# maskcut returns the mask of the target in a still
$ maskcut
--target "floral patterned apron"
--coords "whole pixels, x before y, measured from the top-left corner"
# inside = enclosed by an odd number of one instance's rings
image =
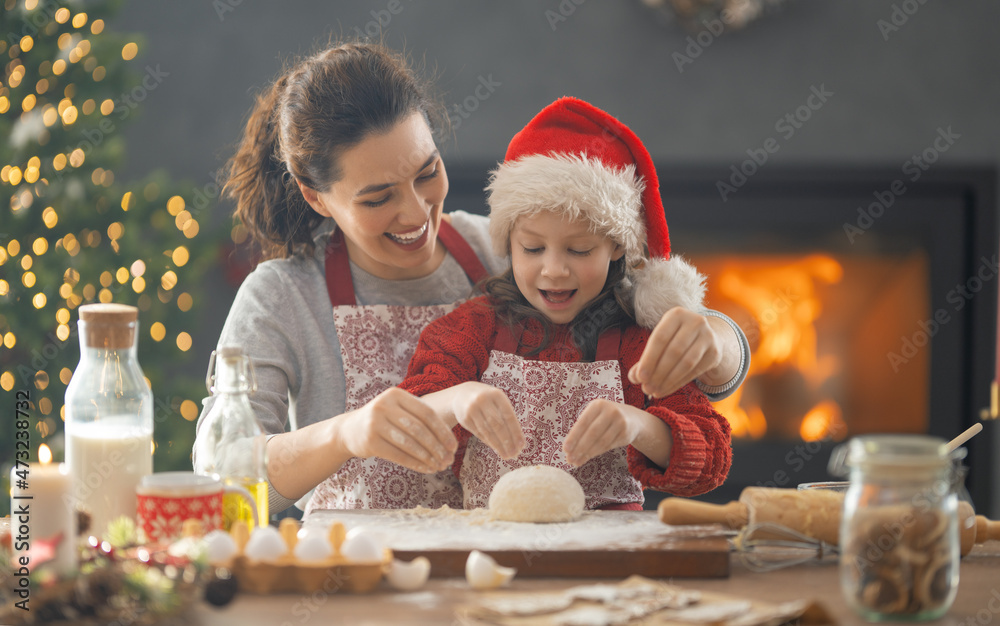
[[[625,447],[610,450],[579,467],[574,467],[566,463],[562,447],[570,429],[589,402],[601,398],[620,403],[624,402],[621,373],[617,357],[620,344],[620,330],[616,327],[606,331],[599,337],[595,362],[545,362],[526,359],[517,355],[518,340],[506,325],[501,324],[482,382],[503,390],[509,397],[525,434],[526,446],[519,456],[508,461],[500,458],[495,451],[474,436],[470,438],[460,472],[464,491],[464,508],[487,507],[489,496],[495,484],[503,474],[522,466],[542,464],[558,467],[567,471],[579,481],[585,493],[587,509],[643,502],[642,485],[629,473]]]
[[[422,330],[431,322],[456,308],[458,303],[431,306],[357,305],[351,276],[348,256],[342,232],[338,229],[331,237],[326,249],[326,277],[344,368],[346,384],[346,411],[358,409],[386,389],[402,381]],[[391,509],[421,506],[436,508],[446,504],[453,508],[462,508],[462,489],[451,468],[434,474],[425,475],[380,458],[355,458],[348,459],[340,470],[318,485],[308,503],[306,514],[318,508]],[[441,220],[438,240],[456,260],[474,284],[488,273],[471,247],[449,222]]]

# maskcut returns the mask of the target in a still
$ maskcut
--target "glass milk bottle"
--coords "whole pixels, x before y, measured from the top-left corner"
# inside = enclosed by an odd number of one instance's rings
[[[136,488],[141,478],[152,473],[152,446],[153,426],[152,393],[137,360],[138,310],[132,306],[104,303],[79,306],[80,361],[66,390],[65,405],[66,460],[72,480],[74,499],[92,516],[89,533],[100,537],[106,535],[108,524],[121,516],[136,518]]]
[[[268,518],[268,488],[266,464],[266,437],[258,423],[248,397],[256,388],[251,361],[239,347],[224,346],[213,352],[209,367],[209,375],[206,383],[215,400],[206,416],[197,440],[194,463],[196,473],[213,476],[229,485],[238,485],[249,491],[256,503],[257,517],[266,526]],[[226,493],[223,502],[223,523],[227,531],[235,520],[243,520],[253,530],[253,514],[244,498],[235,493]],[[212,373],[213,362],[215,367],[214,377]]]

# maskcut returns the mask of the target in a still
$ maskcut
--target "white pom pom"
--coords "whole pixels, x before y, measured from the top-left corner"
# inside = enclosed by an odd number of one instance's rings
[[[633,298],[636,320],[644,328],[653,329],[665,312],[671,308],[678,306],[694,311],[703,311],[706,278],[693,266],[680,256],[673,255],[668,259],[659,259],[647,260],[643,267],[632,272]]]

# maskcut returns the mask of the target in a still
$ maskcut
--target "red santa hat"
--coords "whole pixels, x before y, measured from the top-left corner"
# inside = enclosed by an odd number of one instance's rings
[[[639,138],[627,127],[609,114],[579,99],[564,97],[544,108],[510,142],[504,161],[492,172],[489,185],[490,231],[494,251],[500,255],[509,255],[509,237],[517,218],[545,211],[562,212],[570,219],[585,218],[591,222],[593,231],[607,236],[624,248],[637,320],[640,325],[651,329],[669,308],[679,306],[697,311],[703,307],[705,277],[678,255],[671,256],[668,230],[653,161]]]

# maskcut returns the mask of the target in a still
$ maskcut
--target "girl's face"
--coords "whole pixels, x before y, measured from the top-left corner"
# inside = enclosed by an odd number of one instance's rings
[[[449,186],[445,170],[426,121],[420,113],[415,113],[384,134],[372,135],[344,153],[339,160],[343,176],[324,193],[299,185],[308,203],[320,214],[334,219],[345,236],[349,257],[360,267],[380,278],[395,280],[416,278],[428,275],[439,266],[445,255],[443,247],[437,245],[437,235]]]
[[[623,249],[606,237],[590,232],[588,220],[568,220],[561,214],[549,211],[543,211],[537,214],[518,218],[512,231],[510,240],[512,269],[518,289],[531,305],[543,313],[552,323],[563,324],[571,322],[604,288],[611,261],[619,259],[624,253]]]

